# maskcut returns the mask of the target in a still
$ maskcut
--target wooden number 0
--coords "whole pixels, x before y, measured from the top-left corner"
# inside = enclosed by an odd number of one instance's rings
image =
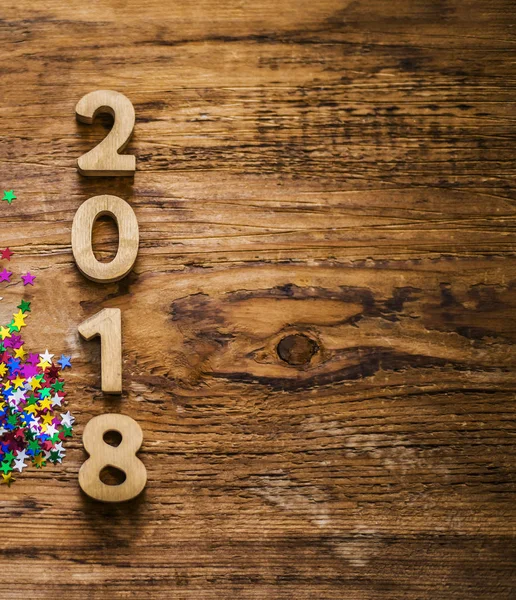
[[[139,243],[139,232],[138,223],[134,212],[130,205],[119,197],[107,195],[91,197],[81,205],[75,214],[72,226],[72,249],[76,263],[80,271],[91,280],[98,282],[112,282],[121,279],[129,273],[133,266],[137,256]],[[92,247],[92,234],[93,226],[98,217],[104,215],[108,215],[114,218],[118,226],[119,238],[119,245],[117,254],[113,260],[107,263],[99,262],[95,257]]]
[[[119,154],[127,145],[133,132],[135,121],[135,113],[133,105],[128,98],[119,92],[108,90],[98,90],[87,94],[80,99],[76,106],[76,119],[82,122],[92,124],[97,114],[108,113],[114,117],[114,124],[112,130],[98,145],[78,159],[78,171],[85,176],[133,176],[136,166],[136,160],[134,155],[123,155]]]
[[[84,430],[83,437],[84,446],[90,457],[83,464],[79,472],[79,483],[83,491],[94,499],[105,502],[120,502],[129,500],[137,496],[146,485],[147,475],[145,467],[141,461],[135,455],[141,446],[143,439],[142,430],[135,420],[125,415],[115,414],[104,414],[93,418],[88,422]],[[100,478],[101,471],[108,466],[115,467],[126,475],[125,481],[119,485],[108,485],[102,482]],[[122,437],[121,443],[115,448],[104,441],[104,435],[110,431],[115,431],[120,433]]]

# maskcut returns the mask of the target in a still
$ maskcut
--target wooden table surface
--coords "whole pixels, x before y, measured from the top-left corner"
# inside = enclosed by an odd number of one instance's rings
[[[381,600],[513,599],[516,594],[515,415],[516,259],[515,255],[516,19],[512,0],[105,0],[3,0],[0,10],[0,188],[16,190],[15,203],[0,202],[1,244],[16,252],[9,266],[37,274],[27,344],[37,351],[73,354],[74,369],[68,376],[70,408],[78,421],[63,465],[24,471],[12,487],[0,486],[2,600],[216,599]],[[78,489],[77,474],[86,457],[80,437],[90,417],[106,412],[123,412],[139,421],[145,436],[140,456],[149,474],[144,495],[126,504],[104,505],[91,501]],[[131,203],[139,221],[141,244],[135,268],[124,281],[103,285],[85,280],[73,262],[70,237],[73,215],[84,200],[98,194],[115,194]],[[84,178],[77,173],[75,160],[101,140],[112,124],[104,117],[91,126],[75,122],[75,102],[94,89],[115,89],[129,96],[138,116],[128,151],[137,155],[137,174],[132,178]],[[125,391],[119,400],[101,395],[99,343],[79,340],[77,324],[104,307],[122,308]],[[97,256],[109,261],[117,249],[116,226],[104,218],[93,231]],[[19,285],[3,288],[0,315],[5,320],[22,292]]]

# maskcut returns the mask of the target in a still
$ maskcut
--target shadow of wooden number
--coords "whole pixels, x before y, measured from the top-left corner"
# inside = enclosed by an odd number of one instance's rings
[[[72,226],[72,250],[78,268],[85,276],[94,281],[102,283],[112,282],[121,279],[131,271],[137,256],[139,243],[139,231],[137,219],[131,206],[119,197],[107,195],[91,197],[81,205],[75,214]],[[108,215],[115,219],[118,227],[119,243],[117,254],[111,262],[105,263],[99,262],[95,257],[92,246],[92,230],[96,219],[103,215]]]
[[[103,502],[120,502],[130,500],[138,495],[146,485],[147,477],[146,469],[142,462],[135,456],[142,444],[143,438],[142,430],[136,421],[129,416],[118,414],[103,414],[93,418],[86,424],[83,435],[83,444],[90,457],[82,465],[79,472],[79,485],[88,496]],[[109,485],[103,482],[100,477],[102,469],[109,466],[122,471],[125,475],[125,481],[117,485]],[[122,438],[120,444],[114,447],[104,441],[104,435],[111,431],[119,432]]]
[[[117,308],[105,308],[96,314],[90,317],[81,323],[78,328],[79,332],[86,340],[90,340],[99,335],[101,339],[101,387],[103,392],[111,394],[122,394],[122,355],[121,332],[121,310]]]
[[[131,176],[135,173],[136,161],[135,156],[119,154],[127,145],[133,132],[135,123],[135,113],[133,105],[128,98],[119,92],[108,90],[98,90],[87,94],[80,99],[76,106],[76,119],[82,122],[92,124],[97,114],[108,113],[114,117],[114,124],[108,135],[96,146],[78,159],[78,170],[84,176]]]

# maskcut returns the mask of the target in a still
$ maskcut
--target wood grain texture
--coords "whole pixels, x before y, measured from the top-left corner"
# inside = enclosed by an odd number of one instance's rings
[[[108,0],[101,2],[4,0],[0,9],[0,176],[2,189],[15,189],[18,201],[0,204],[1,242],[17,252],[11,266],[38,274],[27,335],[31,348],[73,353],[74,369],[69,377],[70,407],[79,424],[64,465],[25,472],[11,488],[0,488],[2,526],[1,561],[8,580],[0,592],[2,600],[64,597],[71,600],[146,599],[509,600],[516,595],[515,421],[516,255],[515,73],[516,21],[513,1],[447,0],[258,0],[254,2],[201,0]],[[79,439],[90,417],[118,411],[137,419],[144,433],[141,457],[149,474],[143,497],[121,506],[99,505],[80,492],[76,475],[86,456]],[[72,218],[84,199],[101,194],[119,195],[133,206],[140,226],[140,251],[132,273],[120,282],[103,285],[86,280],[74,265],[70,240]],[[83,178],[76,172],[76,159],[105,137],[111,121],[99,117],[92,126],[75,122],[75,102],[94,89],[116,89],[132,100],[138,121],[126,151],[137,156],[136,178]],[[101,395],[99,346],[79,340],[77,324],[106,306],[122,309],[124,395],[118,400]],[[96,257],[106,261],[116,253],[116,229],[110,220],[99,220],[93,234]],[[0,309],[3,318],[19,297],[19,287],[7,287]]]

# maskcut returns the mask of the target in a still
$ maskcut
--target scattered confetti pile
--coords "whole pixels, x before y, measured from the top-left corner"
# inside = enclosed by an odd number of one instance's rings
[[[37,468],[43,467],[48,463],[60,463],[65,455],[63,444],[66,437],[72,436],[74,418],[69,411],[64,412],[66,404],[63,378],[61,372],[71,366],[70,357],[62,355],[60,359],[54,362],[53,357],[47,350],[42,354],[28,353],[24,348],[24,343],[20,333],[30,312],[30,302],[22,300],[10,323],[0,326],[0,469],[2,482],[10,486],[14,480],[13,471],[21,472],[31,463]],[[0,256],[9,260],[12,253],[8,249],[0,252]],[[0,281],[10,279],[3,279],[0,271]]]

